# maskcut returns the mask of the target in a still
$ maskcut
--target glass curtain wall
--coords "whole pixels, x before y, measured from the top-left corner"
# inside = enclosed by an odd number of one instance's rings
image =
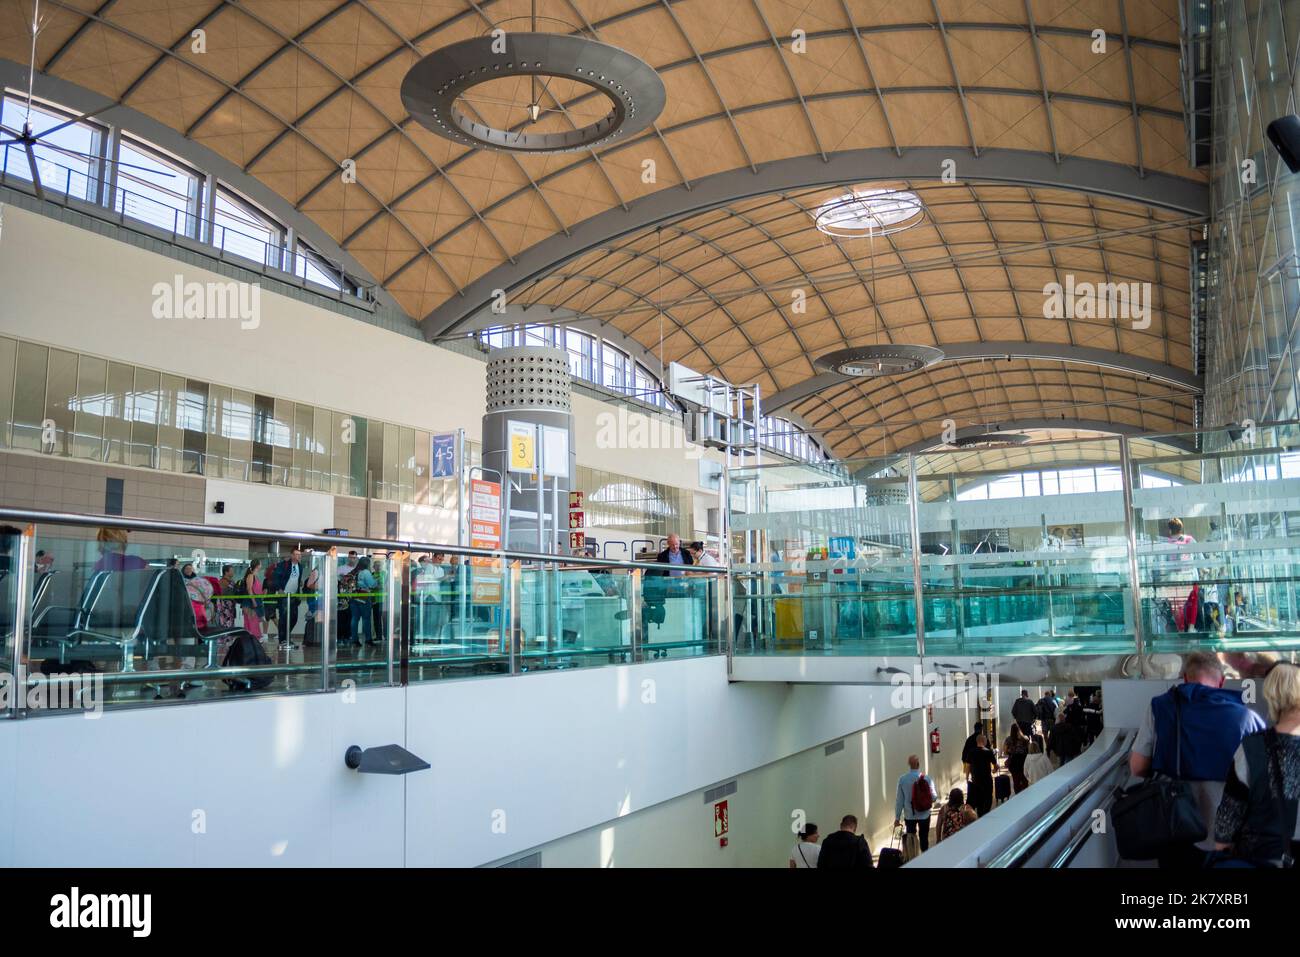
[[[1196,434],[1044,442],[1008,449],[945,451],[839,463],[833,466],[775,465],[730,470],[734,604],[744,619],[736,639],[737,654],[901,655],[1105,655],[1209,648],[1227,653],[1292,652],[1300,648],[1300,425],[1290,423]]]
[[[375,421],[347,413],[0,336],[0,449],[16,449],[93,461],[356,496],[365,496],[368,482],[373,497],[405,503],[455,505],[455,482],[429,479],[430,432],[411,427]]]
[[[1264,129],[1276,118],[1298,111],[1295,88],[1297,56],[1300,51],[1300,4],[1290,0],[1218,0],[1214,5],[1213,157],[1211,191],[1209,311],[1206,338],[1204,422],[1212,426],[1232,422],[1282,420],[1296,417],[1297,336],[1296,319],[1300,296],[1300,176],[1290,173],[1267,141]]]

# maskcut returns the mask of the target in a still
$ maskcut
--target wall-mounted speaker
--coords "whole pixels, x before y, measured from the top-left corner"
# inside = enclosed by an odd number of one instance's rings
[[[1267,136],[1292,173],[1300,172],[1300,117],[1294,114],[1276,119],[1267,126]]]

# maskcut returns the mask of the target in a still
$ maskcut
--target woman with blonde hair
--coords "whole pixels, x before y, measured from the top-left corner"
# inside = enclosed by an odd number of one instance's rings
[[[1300,666],[1280,660],[1271,667],[1262,684],[1262,693],[1273,726],[1245,737],[1234,756],[1215,819],[1215,839],[1218,850],[1229,854],[1217,857],[1218,865],[1293,868],[1300,849],[1300,822],[1296,808],[1300,807]]]
[[[1054,769],[1051,759],[1044,751],[1043,738],[1039,735],[1034,735],[1031,740],[1028,754],[1024,764],[1023,771],[1028,787],[1050,774]]]
[[[146,568],[149,564],[140,557],[126,554],[128,534],[126,529],[111,527],[101,527],[96,536],[99,547],[100,555],[93,568],[93,572],[108,571],[130,571]]]

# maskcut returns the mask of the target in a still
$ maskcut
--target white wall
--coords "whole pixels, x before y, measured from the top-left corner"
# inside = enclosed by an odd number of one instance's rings
[[[210,479],[206,481],[205,500],[205,522],[209,524],[242,527],[300,531],[316,534],[334,525],[334,498],[331,494],[241,482]],[[216,501],[223,501],[226,509],[219,515],[213,510]]]
[[[4,291],[0,333],[244,389],[432,431],[450,431],[463,426],[478,441],[485,404],[485,362],[401,335],[314,305],[262,290],[260,324],[244,330],[238,320],[154,319],[154,283],[171,283],[178,273],[187,281],[230,281],[218,274],[13,206],[2,206],[3,227],[0,231],[0,286]],[[597,441],[597,415],[615,407],[587,396],[574,395],[575,445],[580,464],[681,487],[698,488],[698,463],[680,446],[652,451],[608,447]]]
[[[0,760],[4,761],[0,790],[0,866],[402,866],[404,799],[402,778],[382,775],[359,775],[345,768],[342,756],[349,745],[371,746],[401,741],[404,715],[402,689],[360,690],[350,705],[342,695],[303,695],[160,707],[110,713],[92,721],[80,716],[47,716],[0,723]],[[195,833],[199,811],[205,816],[206,832]]]
[[[721,656],[514,677],[434,682],[407,688],[362,690],[352,705],[341,694],[271,697],[111,712],[94,721],[75,716],[39,716],[0,724],[0,864],[77,866],[298,865],[470,866],[486,863],[682,798],[687,807],[700,790],[880,724],[865,748],[846,741],[846,759],[817,765],[817,750],[786,772],[738,792],[736,825],[749,835],[723,864],[770,859],[785,842],[791,808],[804,806],[814,821],[855,810],[871,834],[891,820],[893,785],[909,751],[925,754],[925,721],[913,720],[905,729],[886,724],[912,706],[895,707],[889,687],[728,684]],[[402,777],[357,775],[343,767],[343,752],[349,744],[400,743],[432,764],[432,769]],[[935,708],[947,736],[940,779],[949,774],[961,743],[947,724],[965,725],[965,713]],[[207,812],[207,834],[190,830],[194,810]],[[657,864],[663,857],[632,855],[625,841],[622,860]]]
[[[434,774],[410,779],[408,860],[412,865],[462,866],[497,860],[707,787],[894,717],[912,707],[895,707],[891,687],[727,683],[723,657],[523,676],[512,680],[466,680],[410,688],[408,729],[413,752],[433,755]],[[925,722],[912,721],[913,751],[925,752]],[[888,809],[873,795],[873,813],[892,814],[893,782],[904,768],[898,767],[889,783]],[[504,813],[506,828],[493,829]],[[944,709],[936,708],[936,716],[949,721]],[[459,822],[453,829],[442,826],[447,819]]]
[[[928,753],[928,727],[922,708],[910,712],[904,725],[898,715],[842,738],[843,747],[828,755],[822,744],[734,778],[736,791],[727,796],[729,819],[728,845],[722,848],[713,832],[713,803],[704,801],[704,788],[538,847],[543,867],[683,866],[700,867],[785,867],[794,841],[793,823],[814,821],[824,836],[837,828],[843,814],[855,814],[874,851],[887,842],[892,828],[896,784],[911,754],[919,755],[944,799],[949,788],[961,784],[960,749],[969,715],[965,709],[935,707],[935,722],[948,743],[938,756]]]

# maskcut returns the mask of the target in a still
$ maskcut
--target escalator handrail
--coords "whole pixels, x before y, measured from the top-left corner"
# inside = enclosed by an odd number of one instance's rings
[[[1062,869],[1067,868],[1087,841],[1094,833],[1093,829],[1089,826],[1081,828],[1056,857],[1048,865],[1048,869]],[[1112,792],[1098,807],[1108,811],[1115,801],[1115,796]]]
[[[1072,788],[1030,828],[984,866],[992,868],[1019,867],[1085,803],[1090,799],[1094,791],[1119,763],[1129,755],[1134,731],[1121,731],[1110,745],[1114,752],[1106,757],[1101,765],[1093,771],[1078,785]]]

